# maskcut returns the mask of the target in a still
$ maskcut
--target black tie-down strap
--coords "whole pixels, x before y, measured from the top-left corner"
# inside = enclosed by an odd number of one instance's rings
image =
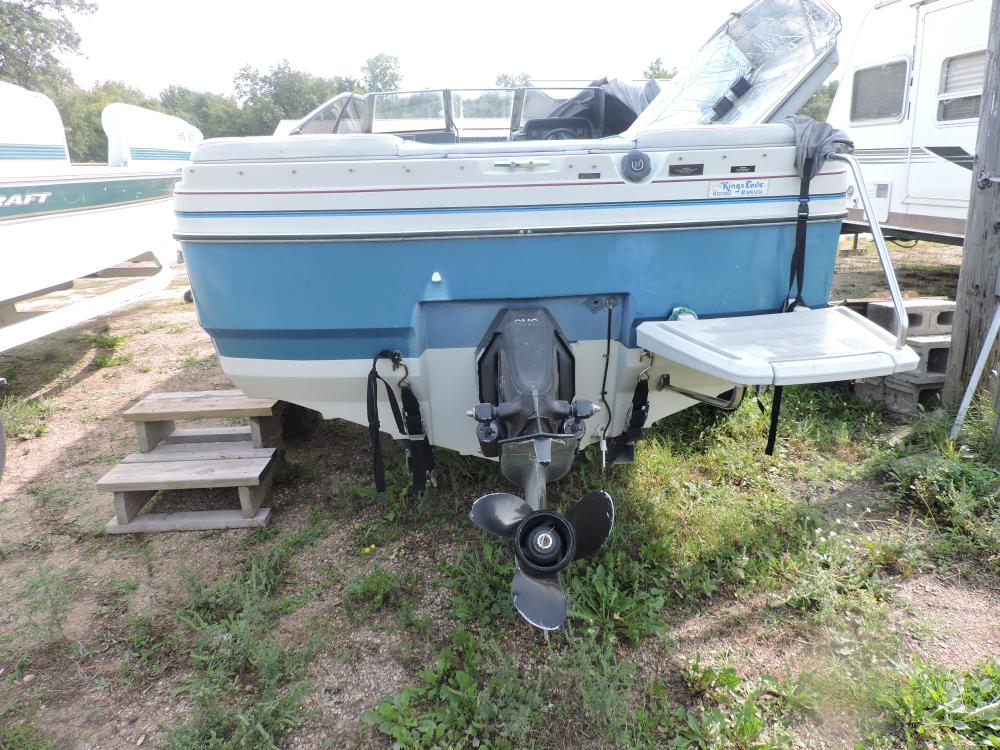
[[[399,384],[402,403],[402,411],[391,386],[377,371],[377,364],[380,359],[388,359],[393,365],[393,370],[403,365],[401,352],[384,350],[374,358],[367,382],[367,412],[369,433],[372,449],[373,467],[376,489],[380,494],[386,489],[384,460],[381,443],[377,396],[378,381],[383,383],[398,432],[405,437],[400,441],[406,450],[408,470],[413,478],[414,489],[420,493],[425,488],[428,475],[435,467],[433,452],[423,428],[419,404],[406,378]]]
[[[647,377],[640,377],[634,390],[628,425],[624,431],[614,439],[612,453],[612,459],[615,464],[630,463],[635,460],[635,446],[642,438],[650,407],[648,398],[649,392],[649,382]]]
[[[810,183],[813,165],[813,157],[808,157],[803,165],[798,203],[795,242],[790,269],[788,291],[782,304],[782,312],[792,312],[800,304],[805,305],[803,297],[807,228],[809,213],[809,197]],[[765,450],[766,455],[772,455],[775,447],[782,400],[783,386],[777,385],[774,390],[767,444]],[[793,288],[795,289],[795,297],[791,297]]]

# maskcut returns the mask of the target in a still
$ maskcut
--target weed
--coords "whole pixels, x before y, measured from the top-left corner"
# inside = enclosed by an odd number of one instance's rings
[[[55,750],[56,744],[44,738],[32,726],[22,723],[6,727],[0,726],[0,750]]]
[[[913,507],[924,514],[939,532],[937,551],[939,557],[945,560],[958,557],[981,557],[992,560],[993,569],[1000,572],[1000,561],[995,554],[1000,545],[1000,468],[984,464],[959,455],[932,455],[899,458],[891,465],[890,480],[895,486],[897,500]]]
[[[866,548],[852,538],[836,532],[817,529],[817,542],[786,562],[783,571],[792,584],[776,602],[804,614],[813,625],[823,625],[843,621],[845,613],[874,615],[891,594],[891,588],[878,561],[866,553]]]
[[[38,507],[44,509],[52,511],[61,511],[66,509],[75,498],[75,491],[59,480],[44,480],[31,484],[29,491],[34,497]]]
[[[370,573],[357,577],[348,584],[344,606],[354,619],[364,619],[377,612],[388,610],[397,610],[409,599],[413,596],[417,580],[416,574],[410,573],[397,575],[377,566]]]
[[[597,564],[583,568],[581,573],[575,570],[567,582],[572,615],[583,620],[592,632],[619,636],[633,645],[648,636],[662,632],[665,623],[660,613],[666,598],[660,588],[660,576],[645,559],[629,557],[621,550],[612,548],[603,554]]]
[[[81,338],[81,342],[102,349],[113,350],[119,347],[127,340],[127,336],[110,336],[106,331],[101,333],[86,334]]]
[[[791,684],[783,683],[769,675],[763,675],[753,684],[745,682],[733,667],[704,667],[696,661],[688,663],[684,676],[691,690],[700,697],[702,705],[691,707],[671,706],[666,700],[668,692],[662,684],[656,682],[648,688],[648,695],[654,732],[671,748],[696,750],[733,747],[772,750],[791,746],[791,736],[788,729],[789,718],[795,713],[812,710],[819,702],[808,684],[801,681]]]
[[[383,701],[373,710],[365,710],[361,719],[394,740],[397,747],[417,748],[442,747],[489,747],[498,749],[531,746],[527,736],[538,719],[541,697],[537,689],[526,684],[511,665],[494,666],[499,647],[491,643],[478,644],[470,634],[461,628],[453,632],[451,645],[442,650],[433,665],[420,673],[418,683]]]
[[[457,618],[474,622],[482,626],[490,626],[507,624],[513,621],[513,608],[510,597],[507,593],[515,569],[509,544],[482,535],[476,537],[475,542],[464,550],[456,561],[448,568],[454,613]]]
[[[156,625],[151,617],[143,615],[129,618],[126,625],[127,629],[125,659],[127,672],[151,678],[158,676],[166,670],[166,662],[162,659],[170,649],[169,640]]]
[[[901,734],[908,748],[939,747],[1000,747],[1000,661],[986,662],[970,672],[956,673],[937,669],[917,659],[910,671],[902,675],[883,695],[880,702],[886,713],[885,720]]]
[[[52,403],[45,398],[31,399],[25,399],[12,396],[5,396],[0,402],[0,419],[8,436],[23,440],[27,440],[38,437],[45,433],[47,429],[45,421],[53,409]]]
[[[190,602],[178,611],[178,618],[190,628],[189,655],[196,672],[187,689],[195,706],[188,720],[170,729],[167,745],[168,750],[185,750],[197,748],[239,748],[243,750],[272,750],[290,728],[300,722],[307,686],[297,678],[309,655],[309,648],[283,645],[271,631],[280,610],[279,589],[286,582],[291,555],[326,532],[326,518],[317,510],[303,529],[278,536],[266,550],[251,555],[239,571],[209,587],[189,577]]]
[[[554,717],[559,725],[570,726],[582,737],[602,739],[601,747],[633,748],[650,745],[647,728],[637,715],[634,707],[635,665],[620,657],[612,643],[585,637],[578,639],[568,638],[568,647],[556,660],[556,669],[547,679],[547,693],[555,698],[553,707]]]
[[[193,368],[202,369],[206,369],[214,366],[217,362],[217,358],[215,354],[211,354],[204,357],[199,357],[193,353],[184,357],[179,364],[180,367],[189,369]]]
[[[34,572],[23,577],[24,587],[18,598],[23,604],[36,629],[42,630],[50,639],[65,639],[63,627],[72,604],[73,586],[56,571],[48,566],[42,565]]]
[[[93,361],[95,369],[102,369],[117,366],[131,362],[133,358],[132,353],[121,353],[115,354],[106,352],[102,352],[95,357]]]

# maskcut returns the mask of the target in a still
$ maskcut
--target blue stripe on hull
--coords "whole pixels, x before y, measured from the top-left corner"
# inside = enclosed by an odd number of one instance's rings
[[[187,219],[252,218],[281,218],[305,216],[314,217],[431,215],[444,215],[478,213],[506,213],[582,211],[630,208],[656,208],[684,206],[752,204],[798,201],[798,195],[744,198],[720,198],[592,203],[550,204],[539,204],[508,206],[486,206],[380,209],[301,210],[263,211],[196,212],[174,212],[178,217]],[[809,201],[839,200],[845,198],[846,193],[823,195],[812,195]]]
[[[605,308],[593,305],[593,299],[616,294],[621,304],[615,310],[614,337],[628,346],[635,346],[635,327],[644,320],[664,319],[675,306],[688,306],[704,317],[777,311],[787,292],[795,224],[769,225],[614,233],[365,242],[257,242],[235,243],[184,242],[184,251],[201,321],[223,356],[271,359],[312,360],[368,359],[385,348],[401,350],[405,356],[418,356],[425,348],[477,347],[494,315],[503,307],[545,304],[570,340],[604,339],[607,324]],[[811,306],[827,303],[832,280],[840,220],[809,223],[804,300]],[[441,283],[431,282],[433,272],[441,273]]]
[[[131,158],[135,160],[189,160],[192,152],[170,149],[155,148],[143,147],[131,147],[130,152]]]
[[[33,144],[12,144],[0,143],[0,159],[5,160],[64,160],[68,158],[65,147],[61,145]]]

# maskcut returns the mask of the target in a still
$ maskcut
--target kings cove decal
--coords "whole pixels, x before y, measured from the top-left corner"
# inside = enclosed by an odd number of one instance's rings
[[[766,196],[768,192],[768,179],[734,179],[713,181],[710,183],[709,198],[721,198]]]

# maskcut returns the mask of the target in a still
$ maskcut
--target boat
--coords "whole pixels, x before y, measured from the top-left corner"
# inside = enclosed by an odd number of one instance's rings
[[[108,164],[71,164],[60,113],[48,96],[0,81],[0,108],[5,114],[0,128],[0,352],[113,310],[169,283],[169,263],[177,248],[170,235],[173,218],[171,196],[182,165],[188,161],[192,148],[203,139],[201,132],[180,118],[122,103],[109,104],[102,113],[102,124],[108,139]],[[71,285],[76,280],[142,257],[152,261],[151,275],[130,284],[41,314],[25,302]]]
[[[415,489],[422,490],[434,466],[433,446],[498,461],[501,473],[521,492],[496,491],[476,500],[469,515],[480,528],[512,540],[517,567],[511,588],[516,608],[530,623],[545,630],[561,627],[568,611],[557,573],[570,562],[598,551],[614,527],[614,500],[596,488],[560,514],[547,507],[547,485],[568,473],[578,452],[592,445],[605,462],[628,463],[646,425],[701,402],[734,409],[749,387],[821,382],[891,374],[916,367],[916,355],[905,345],[906,316],[900,315],[895,336],[844,308],[827,306],[849,179],[859,175],[845,139],[829,126],[798,118],[786,123],[835,65],[839,17],[823,0],[759,0],[728,20],[681,73],[619,133],[607,134],[598,100],[613,94],[596,85],[559,95],[550,111],[526,118],[515,110],[534,94],[527,89],[475,93],[481,118],[458,106],[470,95],[451,90],[344,96],[328,132],[206,141],[196,148],[175,193],[176,237],[183,246],[201,325],[211,336],[226,374],[248,395],[280,399],[370,428],[376,488],[386,488],[379,436],[383,429],[404,444]],[[880,237],[880,254],[898,314],[904,308]],[[353,133],[339,128],[345,117],[357,118]]]

